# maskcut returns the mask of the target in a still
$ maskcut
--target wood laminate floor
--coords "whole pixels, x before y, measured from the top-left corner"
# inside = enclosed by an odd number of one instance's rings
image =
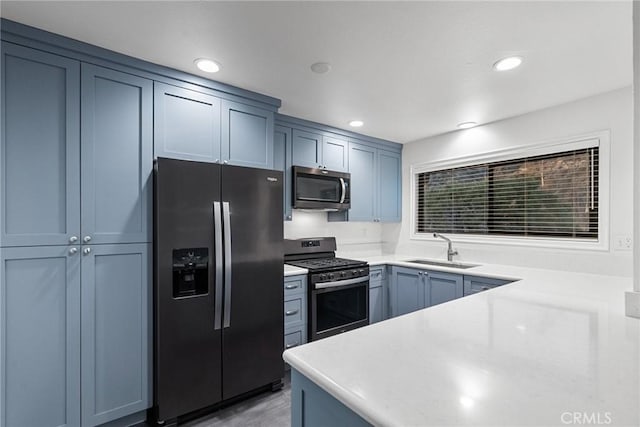
[[[181,425],[185,427],[290,427],[290,371],[285,372],[284,386],[280,391],[274,392],[267,391],[231,406],[217,411],[202,417]]]

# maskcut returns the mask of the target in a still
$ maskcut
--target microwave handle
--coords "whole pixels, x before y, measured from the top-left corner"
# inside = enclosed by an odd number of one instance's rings
[[[340,201],[339,203],[344,203],[346,196],[346,186],[345,182],[343,178],[339,178],[341,185],[341,189],[342,189]]]

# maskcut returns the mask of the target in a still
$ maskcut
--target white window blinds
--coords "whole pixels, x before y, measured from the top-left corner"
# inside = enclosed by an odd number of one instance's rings
[[[593,147],[531,157],[421,173],[415,175],[416,200],[415,225],[417,233],[443,232],[444,233],[548,237],[560,237],[580,239],[598,239],[598,147]]]

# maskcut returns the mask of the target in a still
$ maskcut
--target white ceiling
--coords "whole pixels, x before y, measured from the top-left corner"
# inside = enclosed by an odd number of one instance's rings
[[[567,1],[555,2],[519,1],[330,2],[232,2],[198,1],[35,2],[1,1],[0,16],[163,65],[208,77],[193,66],[194,58],[207,57],[220,61],[224,67],[213,79],[282,99],[282,113],[344,128],[353,118],[365,121],[360,133],[405,143],[452,130],[462,121],[490,122],[626,86],[632,84],[632,22],[631,1]],[[521,68],[500,74],[492,70],[492,65],[498,58],[514,54],[525,57]],[[309,66],[319,60],[332,63],[332,72],[322,75],[312,73]]]

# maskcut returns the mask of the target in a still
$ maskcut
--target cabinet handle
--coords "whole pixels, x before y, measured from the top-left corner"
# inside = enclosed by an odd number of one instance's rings
[[[88,235],[84,237],[83,240],[84,243],[88,243],[92,240],[91,236]]]
[[[288,349],[295,347],[299,345],[299,343],[289,343],[291,344],[287,344],[285,348]]]
[[[72,243],[76,243],[78,241],[78,237],[76,236],[72,236],[69,238],[69,242]]]
[[[294,285],[286,285],[285,288],[288,289],[293,289],[298,288],[298,285],[296,284]]]
[[[488,286],[482,286],[480,290],[481,291],[485,291],[490,289],[490,287]]]
[[[300,311],[297,309],[293,310],[287,311],[284,313],[288,316],[294,315],[298,313]]]
[[[70,254],[68,255],[73,255],[77,253],[78,249],[74,247],[73,247],[71,248],[70,248],[68,252]]]
[[[83,250],[83,254],[86,255],[90,254],[91,252],[91,248],[86,248]]]

